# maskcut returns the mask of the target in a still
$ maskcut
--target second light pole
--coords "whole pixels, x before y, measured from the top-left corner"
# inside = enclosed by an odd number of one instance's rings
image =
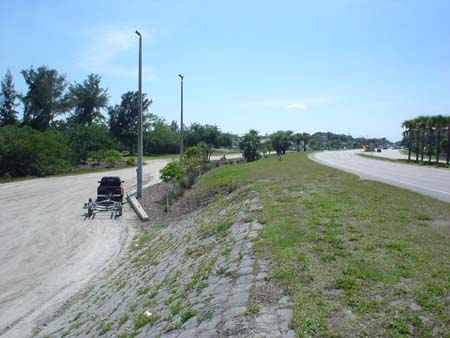
[[[138,139],[137,150],[138,154],[137,179],[137,197],[138,199],[142,197],[142,166],[143,148],[142,125],[142,119],[143,121],[142,114],[142,35],[136,29],[136,33],[139,37],[139,81],[138,85],[139,89],[138,108]]]
[[[184,129],[183,124],[183,81],[184,77],[180,74],[178,74],[181,80],[181,112],[180,131],[180,163],[182,162],[184,149],[183,150],[184,145],[183,134]]]

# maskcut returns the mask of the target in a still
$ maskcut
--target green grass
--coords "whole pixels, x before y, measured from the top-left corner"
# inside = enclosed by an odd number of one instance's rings
[[[255,247],[257,255],[270,259],[273,263],[273,278],[291,297],[293,313],[292,326],[300,337],[316,336],[325,337],[374,336],[407,337],[411,336],[424,337],[440,336],[449,337],[450,328],[450,205],[419,194],[373,181],[361,180],[356,176],[312,162],[302,153],[289,153],[280,161],[274,157],[255,162],[218,168],[201,178],[196,188],[198,192],[227,190],[232,185],[242,187],[237,192],[244,199],[249,190],[257,191],[264,205],[262,210],[255,211],[257,217],[264,226]],[[226,203],[223,198],[216,201],[219,206]],[[435,227],[434,221],[449,223]]]

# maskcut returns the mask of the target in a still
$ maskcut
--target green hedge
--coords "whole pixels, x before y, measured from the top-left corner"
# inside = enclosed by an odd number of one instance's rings
[[[72,157],[71,151],[65,139],[61,133],[51,130],[41,132],[28,127],[7,126],[0,128],[0,177],[46,176],[62,172],[66,172],[72,169],[70,161]]]

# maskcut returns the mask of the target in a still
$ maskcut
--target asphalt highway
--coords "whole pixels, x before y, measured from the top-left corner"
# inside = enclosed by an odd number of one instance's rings
[[[395,163],[362,157],[357,155],[361,150],[347,150],[345,151],[326,151],[312,154],[310,157],[314,160],[322,164],[337,168],[360,176],[361,178],[375,180],[428,195],[443,201],[450,202],[450,169],[433,168],[414,165]],[[395,158],[396,154],[387,154],[386,157]]]

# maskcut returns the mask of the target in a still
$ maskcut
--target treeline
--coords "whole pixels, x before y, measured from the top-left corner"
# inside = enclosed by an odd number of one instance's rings
[[[450,116],[436,115],[433,116],[419,116],[413,119],[407,120],[402,123],[402,127],[405,129],[401,143],[404,146],[408,148],[408,160],[411,160],[412,153],[415,153],[415,161],[428,162],[432,162],[433,156],[438,164],[443,157],[448,165],[450,161]]]
[[[288,150],[305,151],[309,150],[338,149],[354,149],[373,144],[377,147],[384,147],[393,144],[385,138],[375,138],[371,139],[365,138],[354,138],[350,135],[336,134],[329,132],[318,132],[311,135],[307,133],[295,133],[292,131],[278,131],[270,135],[261,136],[256,130],[251,130],[242,137],[239,144],[245,158],[249,161],[253,161],[274,151],[278,155],[284,155]]]
[[[12,73],[8,70],[1,83],[0,102],[0,176],[16,177],[21,176],[43,176],[63,171],[70,171],[73,166],[91,159],[97,161],[117,161],[122,153],[134,154],[136,152],[138,105],[138,92],[128,91],[122,95],[120,104],[109,105],[110,98],[107,90],[101,86],[101,76],[92,73],[81,83],[69,83],[64,75],[45,66],[36,68],[32,67],[21,72],[27,85],[26,93],[18,93],[15,89]],[[163,118],[148,112],[153,101],[143,94],[143,145],[143,155],[179,153],[180,130],[176,122],[167,123]],[[230,147],[237,142],[237,136],[229,133],[223,133],[217,126],[211,125],[192,124],[184,127],[186,148],[203,142],[211,152],[214,148]],[[18,106],[23,106],[23,117],[19,118]]]

